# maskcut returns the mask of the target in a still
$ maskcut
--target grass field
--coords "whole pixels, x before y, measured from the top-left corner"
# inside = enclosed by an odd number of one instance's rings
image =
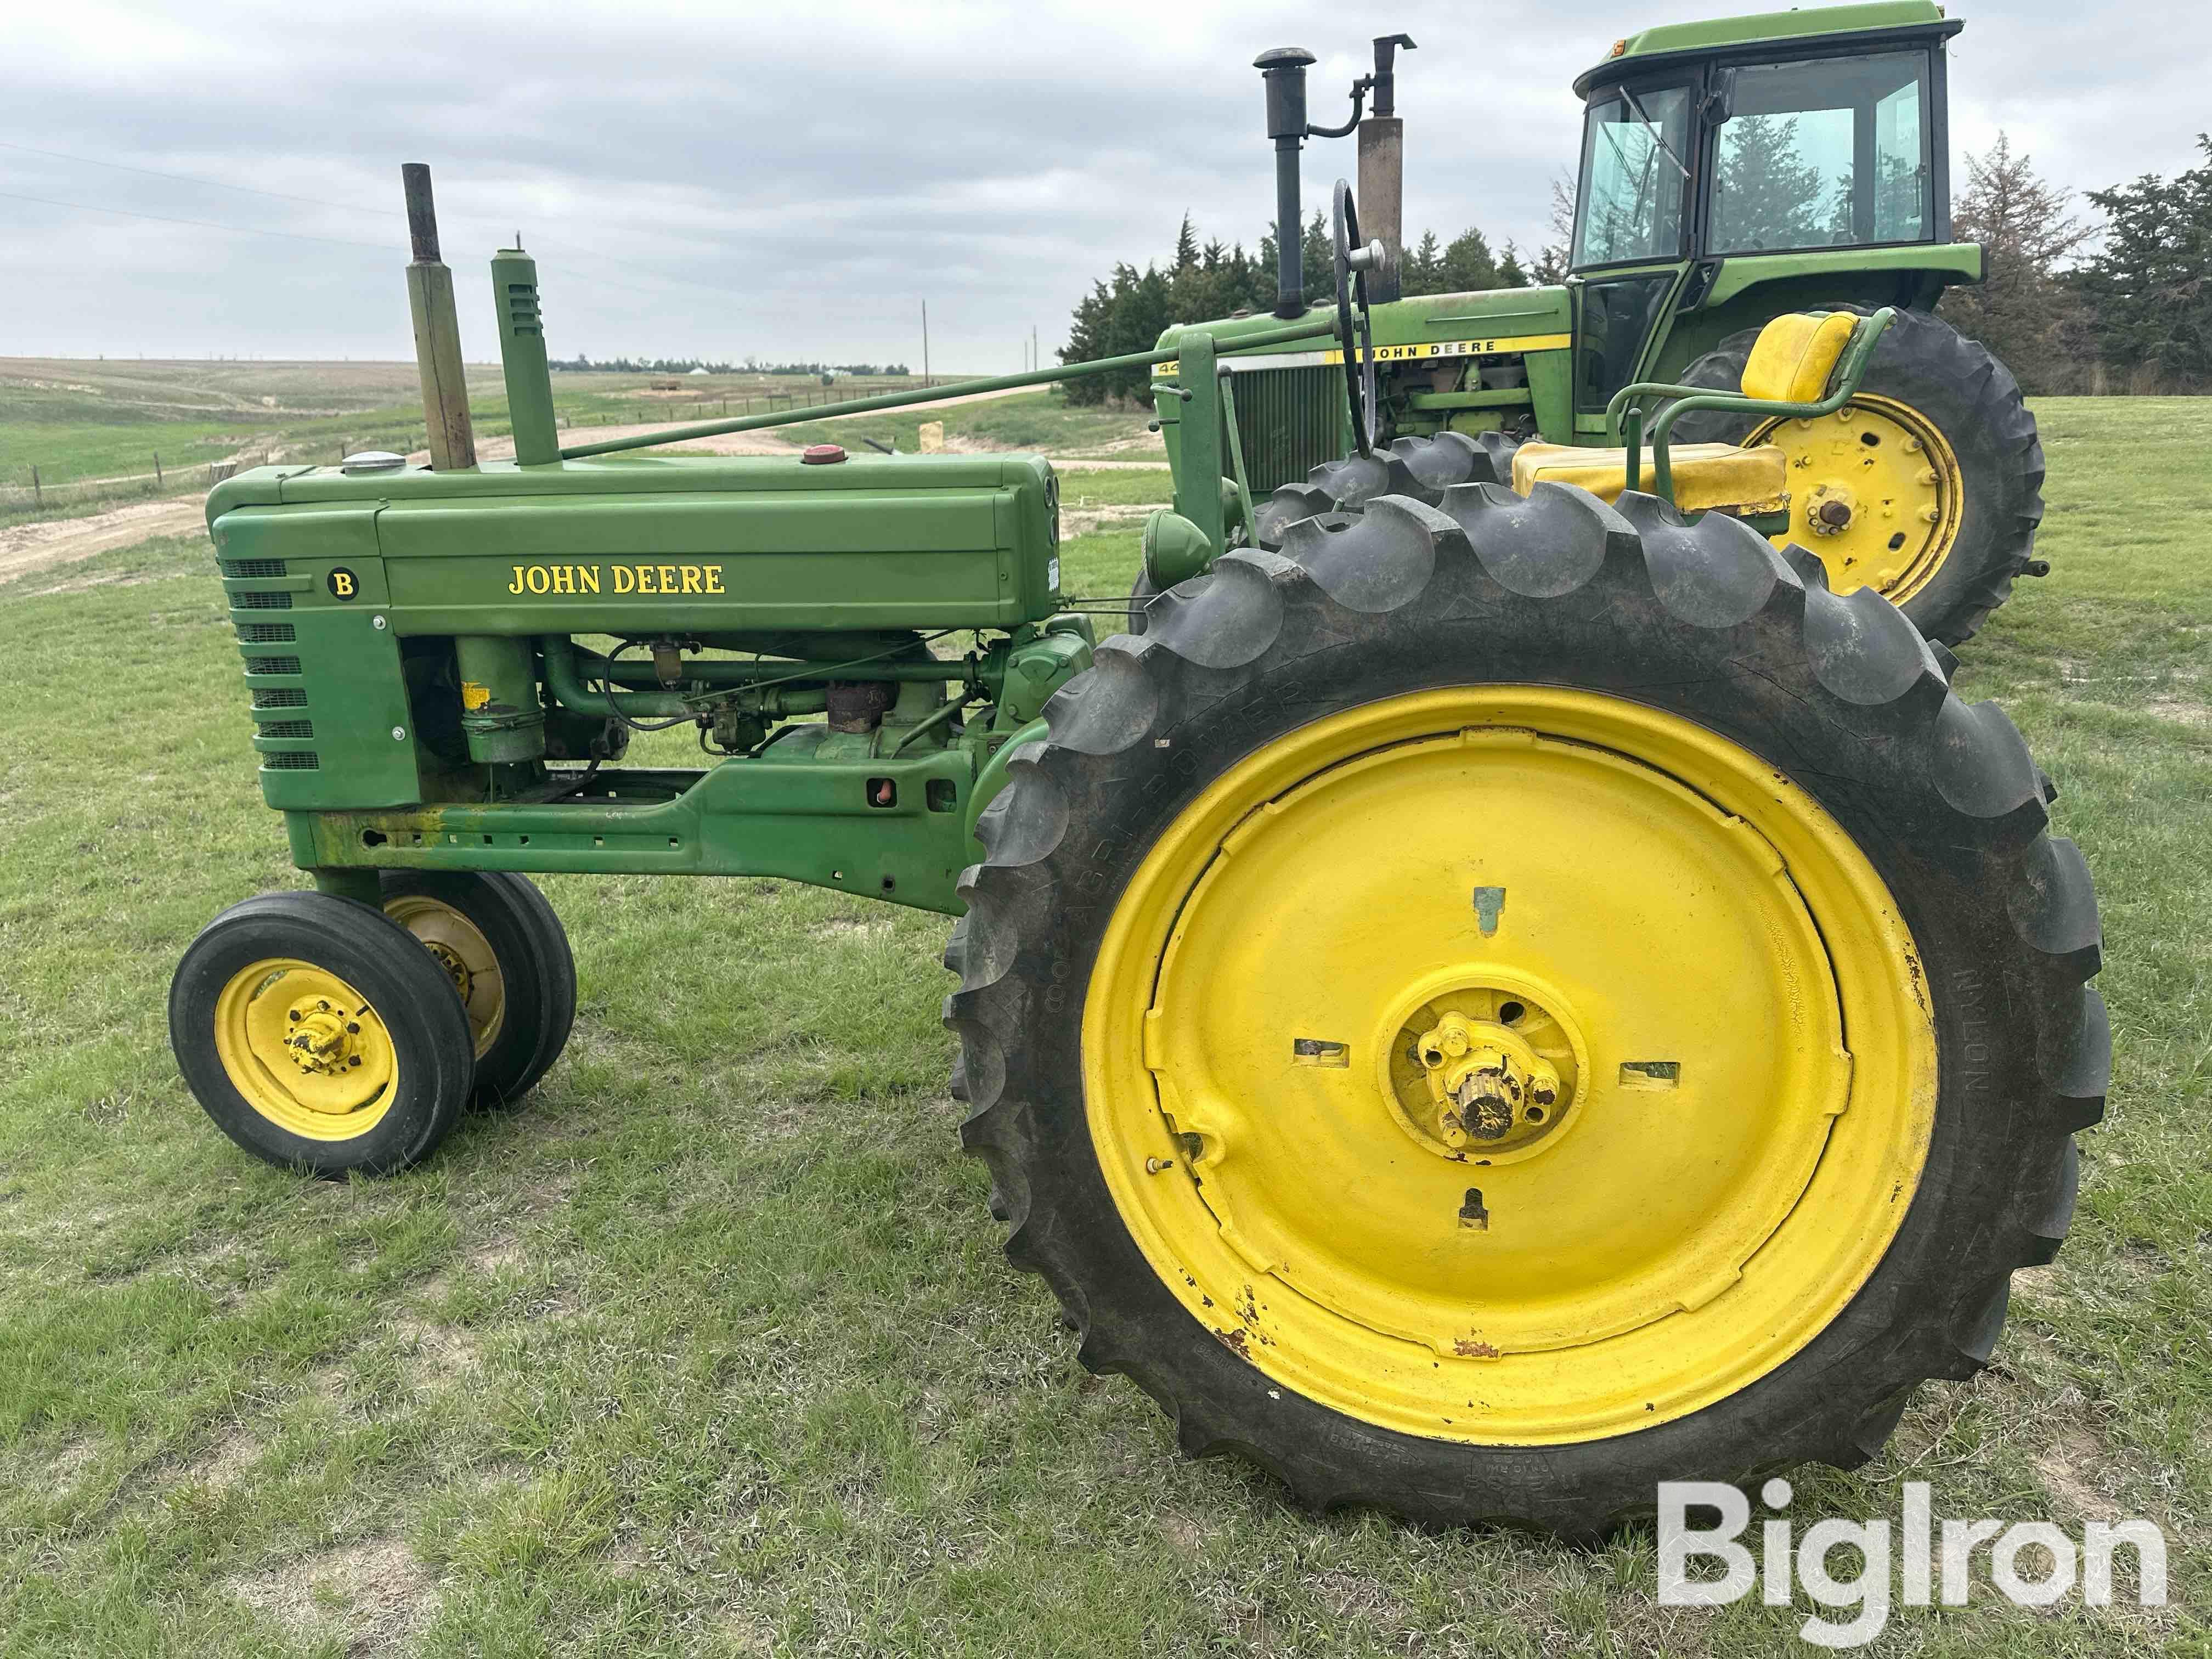
[[[178,953],[222,905],[298,879],[255,787],[235,653],[204,540],[156,541],[0,588],[9,733],[0,760],[0,1655],[700,1653],[1769,1655],[1794,1647],[1797,1611],[1656,1608],[1648,1538],[1583,1553],[1508,1534],[1414,1533],[1374,1515],[1303,1516],[1248,1468],[1179,1460],[1165,1423],[1130,1385],[1082,1372],[1047,1291],[1003,1264],[981,1168],[957,1153],[937,918],[771,882],[548,878],[580,959],[583,1005],[568,1054],[522,1109],[471,1121],[423,1170],[380,1184],[303,1182],[246,1159],[205,1123],[167,1052],[162,999]],[[2212,403],[2046,402],[2051,580],[2025,588],[1966,653],[1961,691],[2002,699],[2063,791],[2055,815],[2094,867],[2105,907],[2117,1066],[2106,1124],[2085,1139],[2080,1216],[2057,1264],[2023,1274],[1993,1370],[1923,1390],[1885,1456],[1856,1474],[1803,1474],[1796,1514],[1895,1516],[1904,1480],[1932,1481],[1936,1514],[2021,1518],[2148,1515],[2169,1531],[2173,1607],[2016,1610],[1980,1583],[1967,1609],[1898,1612],[1881,1653],[1951,1656],[2207,1653],[2205,1546],[2212,1540],[2212,509],[2193,487],[2212,442]],[[1068,544],[1070,592],[1125,591],[1136,538],[1115,531]]]

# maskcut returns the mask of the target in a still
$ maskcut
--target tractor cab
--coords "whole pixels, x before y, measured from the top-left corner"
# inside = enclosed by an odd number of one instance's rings
[[[1950,248],[1943,43],[1962,26],[1926,0],[1878,3],[1652,28],[1616,42],[1606,59],[1575,83],[1586,102],[1571,260],[1579,311],[1574,374],[1576,429],[1602,429],[1604,409],[1624,385],[1680,367],[1737,326],[1726,301],[1750,287],[1826,278],[1844,267],[1901,272],[1955,270],[1978,250]],[[1913,303],[1891,276],[1888,291],[1838,297]],[[1729,329],[1699,325],[1706,313],[1729,316]]]

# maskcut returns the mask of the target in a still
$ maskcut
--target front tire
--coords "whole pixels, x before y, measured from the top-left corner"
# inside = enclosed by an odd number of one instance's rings
[[[2041,514],[2045,463],[2034,420],[2011,373],[1984,347],[1928,313],[1901,309],[1881,339],[1857,397],[1834,415],[1811,420],[1764,420],[1718,411],[1692,411],[1678,423],[1678,441],[1780,445],[1790,456],[1791,526],[1775,538],[1778,547],[1794,540],[1820,555],[1837,593],[1869,586],[1900,607],[1926,636],[1954,647],[1970,638],[2009,596],[2013,583],[2029,566]],[[1733,335],[1685,372],[1685,384],[1735,391],[1759,330]],[[1808,514],[1832,497],[1850,515],[1844,528],[1832,529]]]
[[[416,938],[450,979],[468,1015],[475,1052],[475,1084],[470,1103],[483,1110],[513,1105],[532,1089],[560,1055],[573,1026],[578,990],[573,955],[557,915],[536,885],[517,872],[393,871],[380,878],[384,912]]]
[[[2072,1211],[2075,1132],[2098,1118],[2108,1061],[2094,896],[2072,845],[2048,839],[2039,774],[2001,713],[1958,702],[1923,638],[1871,592],[1843,598],[1737,521],[1543,485],[1527,501],[1486,485],[1447,489],[1439,510],[1400,496],[1289,530],[1282,555],[1238,551],[1154,603],[1146,637],[1115,641],[1047,707],[1050,737],[1027,747],[978,829],[989,855],[963,880],[969,910],[950,949],[967,1147],[986,1159],[1012,1224],[1008,1259],[1046,1277],[1083,1334],[1083,1363],[1132,1377],[1172,1416],[1188,1454],[1236,1453],[1277,1474],[1310,1506],[1369,1502],[1426,1522],[1516,1521],[1589,1537],[1650,1510],[1659,1480],[1729,1478],[1812,1459],[1849,1468],[1876,1451],[1922,1379],[1966,1375],[1990,1358],[2015,1267],[2051,1258]]]
[[[240,1146],[274,1164],[331,1178],[394,1173],[426,1158],[452,1127],[474,1080],[474,1048],[467,1018],[446,974],[408,931],[369,908],[316,891],[283,891],[251,898],[218,915],[191,944],[173,979],[168,1007],[172,1048],[187,1084],[211,1119]]]

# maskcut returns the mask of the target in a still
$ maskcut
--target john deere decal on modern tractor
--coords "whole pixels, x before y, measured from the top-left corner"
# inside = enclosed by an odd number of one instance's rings
[[[1823,560],[1694,496],[1771,478],[1758,449],[1674,445],[1671,401],[1624,445],[1641,488],[1437,482],[1479,447],[1455,432],[1386,450],[1398,489],[1285,526],[1277,549],[1218,546],[1190,519],[1163,513],[1147,535],[1155,560],[1188,567],[1149,606],[1145,633],[1098,641],[1061,597],[1053,468],[1023,455],[618,456],[611,452],[788,415],[562,448],[553,418],[534,266],[514,250],[491,261],[518,458],[473,459],[450,295],[419,183],[414,289],[434,460],[258,468],[217,487],[208,505],[270,804],[313,889],[246,898],[191,945],[170,998],[174,1052],[198,1099],[236,1142],[275,1163],[331,1175],[395,1171],[431,1152],[467,1103],[511,1103],[555,1061],[576,1004],[562,929],[525,872],[777,876],[958,915],[947,952],[965,1145],[987,1162],[1011,1260],[1050,1282],[1095,1370],[1127,1374],[1171,1413],[1186,1450],[1249,1456],[1316,1506],[1367,1501],[1431,1521],[1516,1520],[1585,1536],[1650,1505],[1655,1482],[1869,1456],[1923,1378],[1966,1376],[1990,1357],[2014,1268],[2051,1257],[2075,1202],[2075,1133],[2099,1117],[2108,1063],[2096,907],[2081,856],[2045,833],[2050,790],[2003,714],[1951,694],[1948,658],[1871,586],[1835,593]],[[1770,323],[1728,411],[1752,421],[1833,419],[1901,324],[1887,310]],[[1183,471],[1230,424],[1216,330],[1188,327],[1156,350],[1017,381],[1175,362]],[[1247,349],[1346,349],[1364,396],[1356,210],[1346,197],[1339,305],[1237,339]],[[699,770],[623,764],[631,731],[686,726],[723,757]],[[727,985],[700,978],[696,1018],[711,1030]],[[1213,462],[1213,514],[1243,495]]]
[[[1354,87],[1355,105],[1371,88],[1375,113],[1359,125],[1360,200],[1387,253],[1368,280],[1376,297],[1375,443],[1455,431],[1483,445],[1424,482],[1572,480],[1606,494],[1621,488],[1624,395],[1638,382],[1742,391],[1760,328],[1784,313],[1896,311],[1852,398],[1818,417],[1705,404],[1685,413],[1681,437],[1773,451],[1756,469],[1764,491],[1753,514],[1745,477],[1700,474],[1688,497],[1753,517],[1780,548],[1793,540],[1818,555],[1837,593],[1869,586],[1899,605],[1929,638],[1960,644],[2008,597],[2014,577],[2046,569],[2032,554],[2045,463],[2014,378],[1990,352],[1932,313],[1944,289],[1983,279],[1982,249],[1951,240],[1945,42],[1963,26],[1929,0],[1886,1],[1648,29],[1620,41],[1574,85],[1587,102],[1570,274],[1565,285],[1395,300],[1401,128],[1395,106],[1396,35],[1376,41],[1376,73]],[[1238,336],[1279,325],[1265,317],[1212,327],[1231,370],[1247,486],[1260,495],[1291,485],[1259,520],[1260,545],[1318,505],[1355,508],[1377,489],[1402,488],[1373,466],[1334,465],[1355,448],[1329,352],[1253,347]],[[1278,222],[1297,223],[1297,154],[1306,136],[1350,131],[1309,126],[1303,78],[1311,54],[1286,48],[1261,56],[1282,182]],[[1279,319],[1304,314],[1297,238],[1284,239]]]

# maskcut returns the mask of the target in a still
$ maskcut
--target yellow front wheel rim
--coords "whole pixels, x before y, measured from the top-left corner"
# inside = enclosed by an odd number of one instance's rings
[[[1936,1050],[1914,945],[1879,874],[1821,806],[1753,754],[1686,720],[1596,693],[1486,686],[1403,696],[1336,714],[1276,741],[1219,777],[1154,843],[1114,912],[1087,989],[1083,1060],[1089,1130],[1115,1205],[1154,1270],[1196,1318],[1277,1382],[1355,1418],[1414,1435],[1482,1443],[1551,1443],[1603,1437],[1680,1417],[1734,1394],[1787,1360],[1832,1321],[1884,1255],[1917,1182],[1935,1112]]]
[[[216,1053],[234,1088],[256,1113],[294,1135],[326,1142],[354,1139],[373,1129],[390,1110],[399,1079],[396,1048],[389,1030],[373,1006],[349,983],[325,969],[295,958],[266,958],[240,969],[227,982],[216,1002],[214,1034]]]
[[[476,1057],[481,1060],[492,1046],[503,1025],[507,1003],[505,979],[495,951],[481,929],[459,908],[423,895],[405,895],[386,902],[386,915],[408,929],[430,952],[454,985],[469,1019]]]
[[[1948,560],[1958,539],[1964,504],[1961,469],[1953,447],[1938,428],[1908,404],[1864,393],[1829,416],[1780,419],[1759,427],[1745,441],[1747,447],[1773,444],[1785,453],[1790,497],[1789,529],[1771,538],[1778,548],[1794,542],[1821,557],[1832,590],[1841,594],[1868,586],[1900,605],[1926,587]]]

